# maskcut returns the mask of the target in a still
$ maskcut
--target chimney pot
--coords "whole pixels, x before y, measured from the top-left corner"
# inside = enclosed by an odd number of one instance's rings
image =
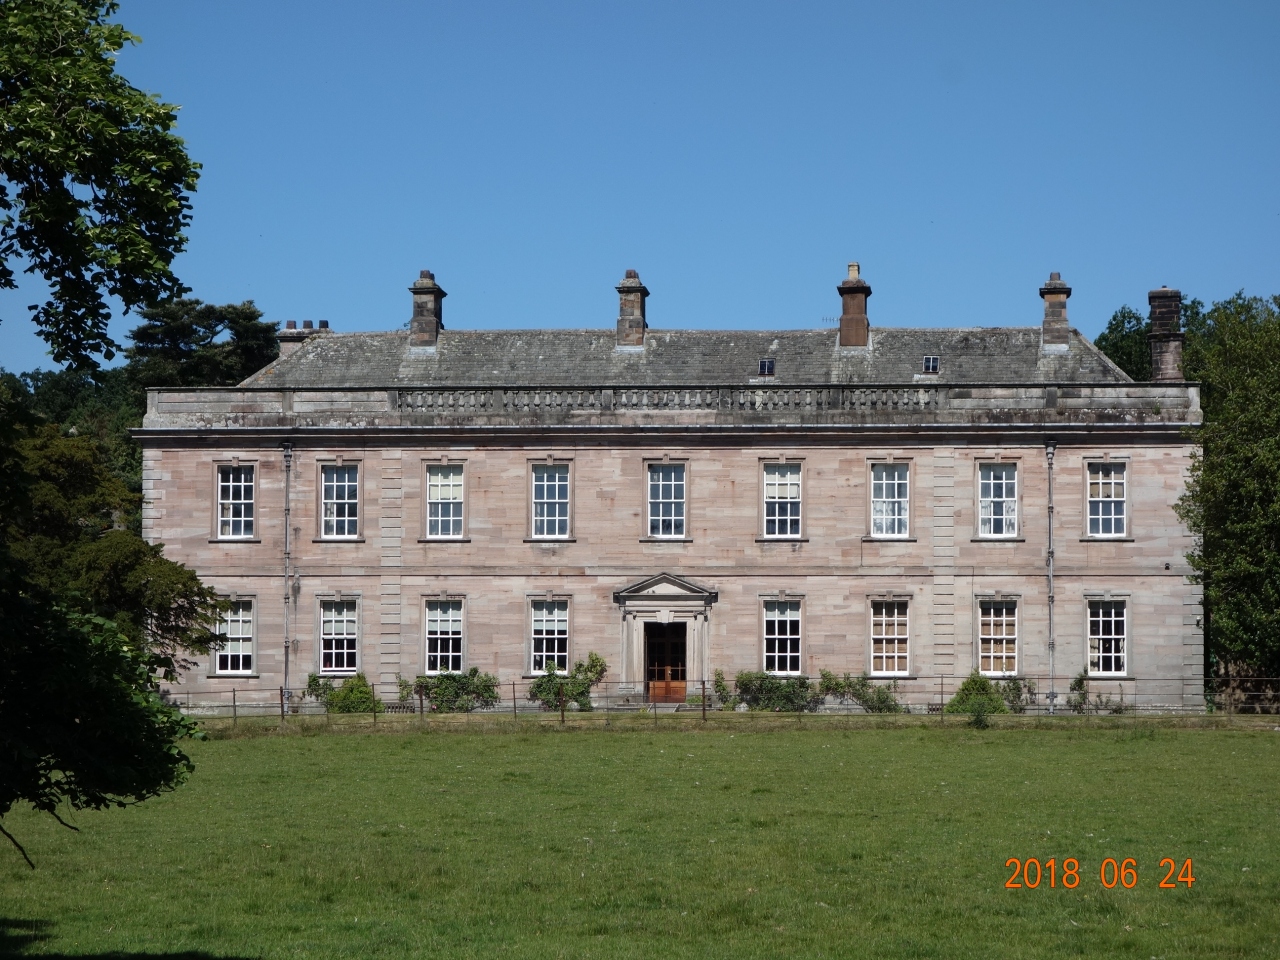
[[[1150,320],[1151,331],[1148,337],[1151,354],[1151,377],[1153,381],[1180,381],[1184,379],[1182,364],[1183,347],[1185,336],[1180,330],[1180,317],[1181,295],[1179,290],[1163,287],[1149,292]]]
[[[317,323],[320,329],[329,329],[329,322],[326,320],[321,320]]]
[[[303,329],[313,329],[313,324],[311,320],[303,320]]]
[[[860,264],[851,261],[848,265],[848,278],[836,287],[842,299],[842,312],[839,322],[839,344],[843,347],[866,347],[869,342],[869,322],[866,302],[872,291],[870,285],[860,277]]]
[[[647,328],[646,311],[646,300],[649,292],[639,279],[638,270],[627,269],[621,282],[616,288],[619,295],[619,315],[617,321],[616,346],[637,346],[644,347],[644,333]]]
[[[1072,292],[1070,287],[1062,281],[1060,272],[1054,271],[1039,292],[1044,302],[1044,316],[1042,326],[1042,349],[1048,349],[1052,352],[1060,352],[1069,345],[1069,326],[1066,302]]]
[[[286,324],[286,329],[293,330],[297,328],[297,322],[294,320],[289,320]]]
[[[442,302],[447,293],[436,283],[433,272],[424,269],[420,271],[419,277],[409,288],[413,298],[413,310],[410,322],[410,346],[436,346],[439,333],[444,327],[442,316]]]

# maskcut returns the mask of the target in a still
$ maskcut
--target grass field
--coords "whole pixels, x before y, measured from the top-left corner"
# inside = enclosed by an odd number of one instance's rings
[[[1064,724],[988,731],[930,726],[765,730],[729,723],[702,730],[557,731],[541,728],[482,733],[396,732],[241,737],[193,744],[197,773],[181,790],[132,809],[77,816],[78,835],[30,813],[5,818],[39,865],[33,873],[0,847],[0,955],[203,955],[223,957],[946,957],[1280,957],[1280,731]],[[1079,886],[1007,890],[1007,858],[1079,859]],[[1103,857],[1137,860],[1137,887],[1103,889],[1097,873]],[[1160,890],[1163,858],[1193,859],[1195,884]]]

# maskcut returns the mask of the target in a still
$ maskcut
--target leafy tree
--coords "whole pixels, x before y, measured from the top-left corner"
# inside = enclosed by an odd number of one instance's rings
[[[179,299],[142,310],[140,315],[147,321],[128,334],[134,345],[126,349],[131,378],[142,387],[225,386],[237,384],[275,359],[278,354],[277,325],[261,321],[262,314],[251,301],[220,306],[204,303],[197,299]]]
[[[1188,559],[1204,587],[1208,664],[1214,672],[1275,676],[1280,667],[1280,363],[1280,296],[1266,299],[1238,294],[1191,319],[1199,326],[1190,362],[1204,384],[1202,403],[1206,420],[1197,433],[1201,451],[1194,457],[1187,489],[1177,508],[1196,540]]]
[[[597,653],[589,652],[587,660],[575,662],[568,674],[549,672],[539,677],[531,683],[527,696],[528,701],[541,703],[543,708],[549,710],[558,709],[563,695],[564,704],[575,703],[581,711],[589,711],[593,708],[590,695],[591,688],[600,683],[607,671],[606,661]]]
[[[186,155],[182,140],[173,134],[177,108],[135,88],[115,72],[117,52],[139,39],[108,19],[118,9],[114,0],[4,0],[0,14],[0,288],[17,289],[13,261],[26,261],[26,272],[39,274],[51,289],[46,303],[31,305],[31,315],[57,362],[93,368],[98,353],[111,360],[117,347],[108,334],[109,296],[119,299],[126,311],[181,295],[185,289],[169,267],[187,242],[183,231],[189,221],[189,192],[195,189],[199,166]]]
[[[962,683],[953,697],[945,704],[944,713],[994,714],[1006,714],[1010,712],[1001,691],[993,682],[975,669]]]
[[[1135,381],[1148,381],[1151,377],[1150,347],[1148,341],[1151,322],[1126,304],[1113,314],[1104,331],[1095,341],[1095,345]]]
[[[466,673],[445,673],[429,676],[418,676],[410,687],[411,691],[423,697],[430,703],[432,708],[440,712],[470,712],[476,709],[486,709],[497,705],[500,701],[497,678],[491,674],[481,672],[474,666]]]

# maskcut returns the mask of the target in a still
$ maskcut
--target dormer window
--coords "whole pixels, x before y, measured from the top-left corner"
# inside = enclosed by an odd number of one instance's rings
[[[775,358],[764,358],[759,361],[759,377],[773,377],[775,374]]]
[[[925,356],[923,359],[923,372],[926,374],[936,374],[939,372],[940,358],[936,356]]]

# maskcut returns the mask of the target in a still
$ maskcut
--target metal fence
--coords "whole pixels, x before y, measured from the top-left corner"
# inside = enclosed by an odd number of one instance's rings
[[[550,696],[532,698],[533,678],[496,683],[493,702],[439,702],[420,689],[399,689],[390,684],[375,685],[375,699],[332,710],[326,703],[283,688],[231,686],[219,693],[170,691],[167,697],[187,715],[199,718],[293,717],[361,713],[376,723],[379,716],[414,715],[421,717],[453,713],[522,717],[551,714],[560,718],[674,714],[772,713],[834,715],[894,714],[940,715],[957,710],[952,702],[966,678],[957,676],[915,677],[899,679],[873,678],[858,689],[823,690],[819,680],[800,677],[778,677],[762,691],[758,679],[749,683],[702,681],[652,683],[604,681],[592,686],[586,695],[575,698],[571,683],[552,684]],[[987,712],[1032,716],[1163,716],[1218,714],[1280,714],[1280,678],[1242,677],[1185,680],[1165,678],[1090,678],[1084,682],[1068,678],[1020,677],[1012,684],[1009,679],[991,678],[995,692],[987,702]]]

